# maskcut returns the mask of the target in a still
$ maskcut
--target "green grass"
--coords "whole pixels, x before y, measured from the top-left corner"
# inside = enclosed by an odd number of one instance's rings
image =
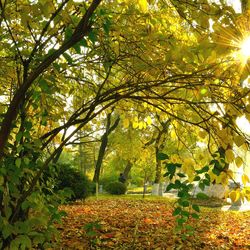
[[[142,195],[143,191],[143,187],[132,187],[134,186],[128,188],[128,193],[141,193]],[[152,186],[148,186],[147,189],[147,193],[151,193],[152,189]]]
[[[96,200],[100,199],[101,200],[105,199],[110,200],[118,199],[131,200],[137,200],[154,201],[159,201],[173,204],[176,201],[170,198],[158,196],[146,195],[145,195],[144,199],[142,194],[135,194],[117,195],[105,194],[101,194],[97,196],[99,197],[93,196],[91,196],[86,199],[89,200]]]

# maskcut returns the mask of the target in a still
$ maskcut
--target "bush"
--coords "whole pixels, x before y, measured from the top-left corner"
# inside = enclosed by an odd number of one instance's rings
[[[106,186],[106,190],[108,193],[118,195],[125,194],[127,190],[127,186],[123,183],[116,181],[117,182],[112,182],[110,183]]]
[[[107,175],[109,176],[105,176],[100,179],[99,184],[100,185],[102,185],[104,190],[107,190],[107,187],[110,183],[118,181],[118,176],[116,175]]]
[[[78,170],[73,168],[66,164],[60,164],[58,167],[58,173],[56,185],[54,189],[55,189],[55,191],[61,190],[65,188],[69,188],[72,190],[74,194],[71,200],[78,199],[84,199],[88,197],[93,191],[93,186],[94,184],[84,175],[79,171]]]

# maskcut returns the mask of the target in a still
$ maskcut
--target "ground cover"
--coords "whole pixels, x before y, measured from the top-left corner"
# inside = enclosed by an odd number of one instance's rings
[[[250,212],[220,211],[220,208],[210,208],[202,207],[201,212],[200,219],[191,221],[192,226],[196,229],[194,235],[189,237],[186,241],[181,240],[180,236],[174,231],[175,219],[172,215],[174,202],[175,201],[165,198],[147,197],[143,199],[138,196],[109,197],[90,198],[83,202],[79,202],[69,205],[65,205],[61,207],[67,214],[60,225],[57,226],[61,235],[61,241],[57,243],[58,249],[159,249],[250,249]]]

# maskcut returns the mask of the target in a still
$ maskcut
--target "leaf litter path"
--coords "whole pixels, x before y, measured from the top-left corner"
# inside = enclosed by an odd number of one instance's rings
[[[61,209],[66,211],[67,215],[63,220],[62,224],[58,225],[61,236],[61,241],[58,245],[58,249],[122,249],[128,249],[132,250],[141,249],[186,249],[240,249],[238,250],[250,249],[250,212],[240,212],[228,211],[224,212],[217,209],[202,209],[200,220],[195,220],[190,223],[195,227],[195,234],[184,242],[174,232],[175,219],[172,215],[173,209],[173,203],[162,199],[157,200],[145,199],[137,199],[133,198],[129,199],[117,198],[113,198],[105,199],[90,199],[85,202],[62,206]],[[88,230],[85,226],[88,225]]]

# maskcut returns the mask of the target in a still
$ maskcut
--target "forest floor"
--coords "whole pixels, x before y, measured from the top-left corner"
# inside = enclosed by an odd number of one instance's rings
[[[143,249],[153,250],[168,249],[223,249],[240,249],[238,250],[250,249],[250,212],[225,211],[221,211],[219,207],[201,207],[200,219],[191,221],[190,224],[195,228],[194,235],[184,240],[175,232],[175,218],[172,216],[174,201],[166,198],[147,197],[143,199],[138,196],[124,196],[120,197],[116,196],[110,197],[90,198],[83,202],[79,202],[69,205],[65,205],[60,208],[68,214],[64,218],[61,224],[57,225],[61,235],[61,239],[58,243],[56,249],[117,249],[121,250],[126,249],[130,250]]]

